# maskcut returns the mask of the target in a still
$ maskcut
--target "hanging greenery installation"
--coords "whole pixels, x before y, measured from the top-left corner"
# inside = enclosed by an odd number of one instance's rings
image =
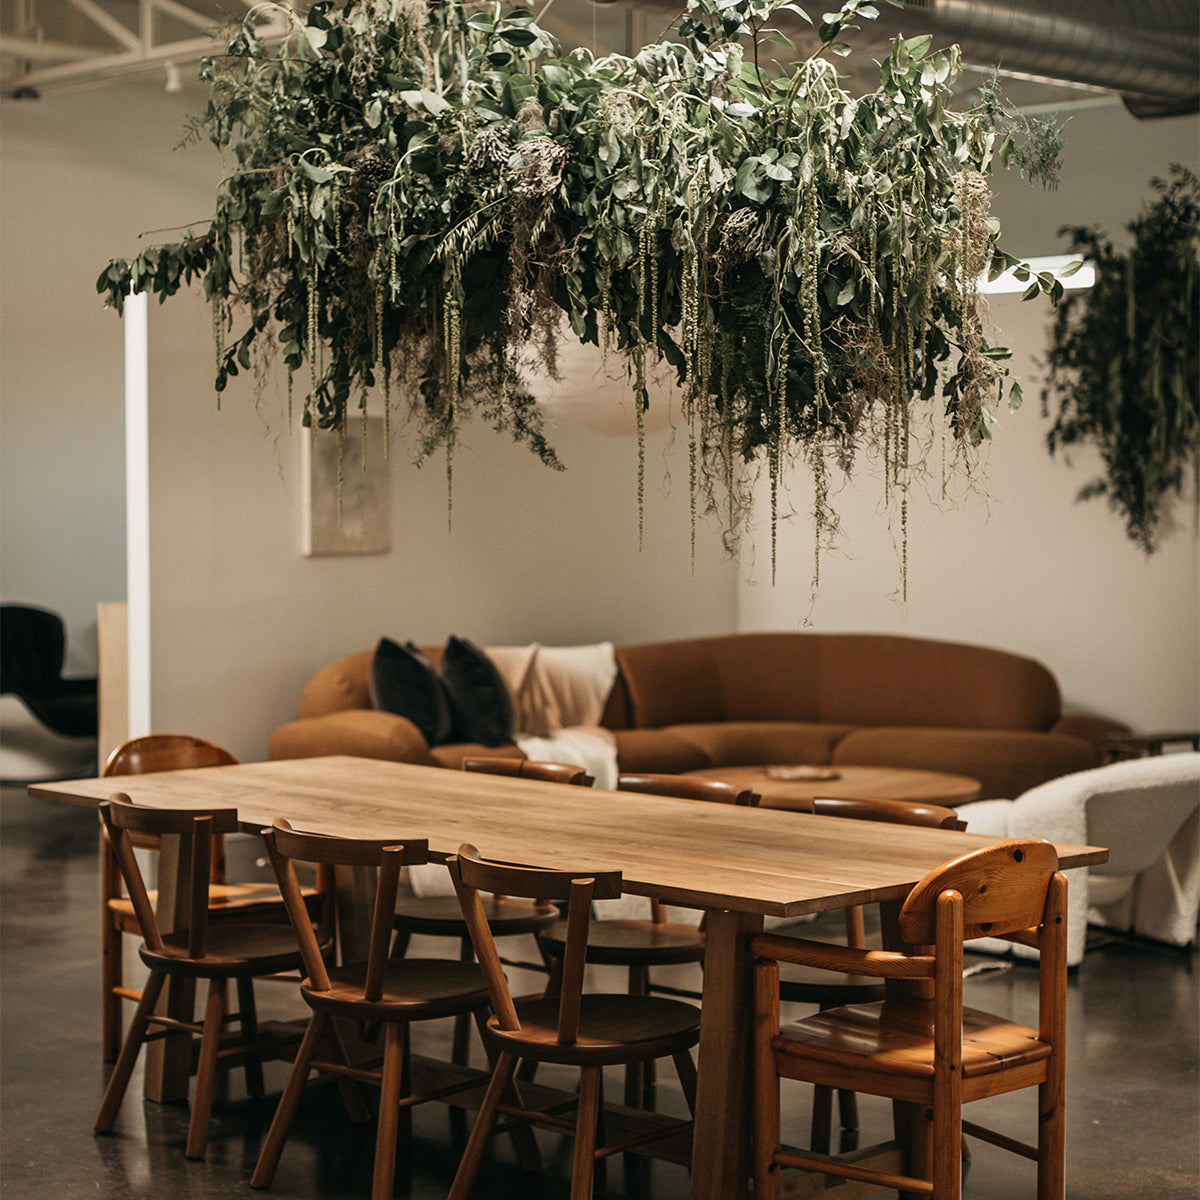
[[[417,460],[444,446],[449,459],[461,423],[477,414],[559,465],[523,376],[523,363],[554,376],[557,340],[567,331],[626,363],[640,420],[650,399],[646,379],[665,360],[682,384],[696,508],[715,512],[732,540],[748,512],[747,487],[760,467],[770,474],[773,560],[777,496],[789,464],[806,459],[816,482],[817,546],[832,527],[827,472],[851,467],[859,446],[882,447],[889,487],[903,498],[920,445],[950,444],[950,465],[968,462],[1006,388],[1005,349],[988,344],[976,286],[982,275],[1013,269],[1056,301],[1062,285],[1002,252],[988,206],[988,173],[1009,164],[1031,175],[1052,175],[1062,144],[996,99],[960,113],[948,101],[960,64],[956,47],[935,51],[929,37],[896,38],[871,94],[850,96],[833,63],[857,23],[878,14],[866,0],[848,0],[817,28],[818,51],[785,67],[766,65],[774,18],[798,7],[775,0],[691,0],[670,36],[627,56],[563,50],[524,9],[436,0],[321,0],[302,17],[283,6],[288,35],[266,37],[260,7],[233,29],[227,55],[202,64],[211,99],[197,130],[219,147],[227,164],[211,221],[174,242],[107,265],[97,287],[118,312],[130,290],[168,296],[199,278],[213,307],[218,391],[237,375],[281,358],[304,424],[337,431],[376,394],[408,421]]]
[[[1047,445],[1053,454],[1079,444],[1093,445],[1101,454],[1103,473],[1080,489],[1079,500],[1102,496],[1124,517],[1128,536],[1149,555],[1158,546],[1161,521],[1172,494],[1181,494],[1188,480],[1200,504],[1200,291],[1200,181],[1192,171],[1173,164],[1169,178],[1151,180],[1158,198],[1127,226],[1130,241],[1123,249],[1094,227],[1065,227],[1070,250],[1095,268],[1095,283],[1089,291],[1068,294],[1059,308],[1053,325],[1043,406],[1048,412],[1057,403]]]

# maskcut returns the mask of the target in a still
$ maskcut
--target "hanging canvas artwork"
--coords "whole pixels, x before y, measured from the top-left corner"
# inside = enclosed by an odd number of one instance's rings
[[[383,554],[391,549],[391,474],[384,460],[384,419],[370,416],[349,422],[342,437],[335,432],[304,430],[301,436],[302,477],[304,486],[302,549],[306,556]]]

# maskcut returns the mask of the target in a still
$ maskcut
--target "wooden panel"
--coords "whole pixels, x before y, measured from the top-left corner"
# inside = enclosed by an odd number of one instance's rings
[[[98,642],[99,716],[98,762],[102,765],[114,749],[128,738],[128,677],[127,604],[123,602],[99,603],[97,609]]]

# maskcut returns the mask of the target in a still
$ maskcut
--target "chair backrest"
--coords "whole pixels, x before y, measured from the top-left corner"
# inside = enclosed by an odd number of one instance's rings
[[[483,773],[516,777],[581,786],[592,786],[594,780],[583,767],[577,765],[512,758],[468,758],[463,760],[462,766],[464,770]]]
[[[480,896],[480,891],[499,894],[567,903],[567,932],[565,942],[556,1039],[559,1044],[572,1045],[577,1038],[592,901],[619,898],[623,891],[620,871],[580,871],[548,869],[484,860],[473,846],[464,844],[448,864],[476,955],[486,981],[493,1010],[502,1029],[517,1030],[520,1024]]]
[[[426,864],[429,860],[427,839],[411,838],[360,839],[338,837],[296,830],[283,818],[261,833],[301,952],[304,969],[313,991],[328,992],[332,986],[296,875],[294,861],[300,861],[328,869],[337,866],[378,868],[378,881],[369,940],[363,999],[370,1002],[379,1001],[387,968],[401,866]]]
[[[755,807],[761,803],[761,795],[748,788],[743,790],[723,781],[704,779],[683,775],[636,773],[622,773],[618,778],[617,790],[701,801]]]
[[[962,911],[962,939],[1010,935],[1041,926],[1047,905],[1047,889],[1057,870],[1057,854],[1051,843],[1038,839],[1018,839],[1001,842],[956,858],[929,873],[911,890],[902,907],[899,920],[900,934],[912,946],[930,945],[938,941],[939,910],[945,899],[954,894]]]
[[[954,809],[925,802],[864,798],[838,797],[813,797],[813,813],[821,815],[951,829],[966,830],[967,824]]]
[[[191,958],[202,958],[205,953],[209,907],[209,890],[214,836],[235,832],[238,828],[237,812],[234,808],[172,809],[135,805],[126,793],[115,793],[100,805],[100,815],[119,867],[144,940],[151,949],[160,950],[163,945],[162,935],[134,849],[138,837],[159,840],[164,836],[175,835],[190,839],[190,871],[188,877],[188,953]]]
[[[155,734],[128,740],[115,748],[109,756],[102,771],[103,777],[148,773],[160,771],[236,764],[238,760],[229,752],[216,744],[197,737],[174,734]]]

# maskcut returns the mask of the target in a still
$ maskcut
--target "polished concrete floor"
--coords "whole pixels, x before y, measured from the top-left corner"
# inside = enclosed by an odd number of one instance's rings
[[[92,812],[32,799],[20,788],[6,787],[0,795],[0,1193],[13,1200],[250,1197],[248,1181],[286,1070],[277,1063],[267,1068],[268,1097],[249,1102],[236,1074],[218,1097],[205,1161],[184,1159],[187,1108],[143,1102],[136,1076],[113,1134],[99,1137],[90,1131],[107,1075],[98,1053],[96,819]],[[1068,1195],[1074,1200],[1195,1200],[1200,1194],[1197,955],[1114,941],[1093,949],[1069,986]],[[270,1194],[282,1198],[368,1197],[374,1130],[349,1125],[333,1091],[312,1092],[303,1103]],[[428,1200],[446,1195],[464,1136],[448,1109],[432,1103],[416,1111],[413,1142],[401,1151],[395,1191],[398,1197]],[[498,1139],[475,1189],[480,1200],[555,1199],[568,1196],[569,1150],[561,1137],[539,1134],[546,1165],[541,1178],[522,1174],[507,1142]],[[972,960],[984,969],[969,979],[969,1002],[1032,1024],[1036,1005],[1036,979],[1029,965]],[[963,1193],[971,1200],[1006,1200],[1035,1194],[1032,1164],[976,1142]],[[689,1183],[683,1167],[639,1161],[635,1167],[613,1161],[608,1176],[609,1196],[682,1200]],[[1030,1092],[974,1105],[974,1117],[1030,1137]],[[887,1107],[863,1100],[863,1136],[870,1141],[886,1135]],[[267,1015],[300,1015],[293,992],[277,985],[263,1002]],[[786,1101],[788,1126],[799,1142],[807,1118],[805,1095],[799,1090]],[[430,1026],[415,1033],[416,1049],[437,1055],[448,1046],[446,1030]],[[663,1111],[680,1109],[679,1091],[664,1079],[657,1102]]]

